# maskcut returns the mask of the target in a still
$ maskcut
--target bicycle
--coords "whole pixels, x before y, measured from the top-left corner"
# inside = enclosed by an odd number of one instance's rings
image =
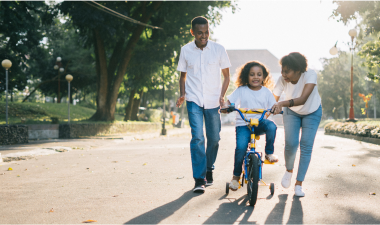
[[[243,172],[241,178],[241,182],[239,181],[242,188],[246,182],[247,186],[247,192],[249,200],[250,206],[254,206],[256,204],[257,200],[259,182],[261,181],[264,185],[269,187],[271,195],[273,195],[275,188],[274,183],[270,183],[270,185],[267,185],[262,179],[262,167],[263,163],[268,164],[274,164],[274,162],[270,162],[267,160],[262,161],[262,153],[256,151],[256,140],[260,140],[260,136],[256,136],[254,132],[254,127],[257,127],[262,119],[263,119],[267,112],[271,112],[271,109],[257,109],[235,108],[234,103],[230,103],[232,104],[227,108],[222,108],[221,111],[223,113],[231,113],[229,112],[237,111],[241,117],[247,124],[251,131],[251,139],[248,145],[246,154],[243,161]],[[244,114],[262,114],[259,119],[249,119],[245,118]],[[229,190],[229,181],[226,184],[226,193],[228,196]]]

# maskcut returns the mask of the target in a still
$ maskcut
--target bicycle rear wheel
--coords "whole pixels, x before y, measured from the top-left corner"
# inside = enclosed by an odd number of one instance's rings
[[[256,204],[258,192],[259,173],[260,161],[257,156],[256,154],[250,154],[249,157],[248,175],[248,179],[247,190],[250,206],[254,206]]]

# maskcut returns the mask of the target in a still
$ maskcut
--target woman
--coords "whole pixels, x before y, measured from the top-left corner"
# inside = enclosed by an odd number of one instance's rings
[[[314,141],[321,118],[322,114],[321,99],[317,87],[317,75],[315,71],[307,69],[307,60],[305,56],[297,52],[293,52],[283,57],[280,61],[282,68],[282,75],[277,82],[273,91],[274,96],[277,102],[284,90],[285,96],[285,100],[277,103],[272,107],[272,111],[277,114],[283,110],[283,119],[285,134],[285,162],[286,170],[281,183],[284,188],[290,188],[291,180],[293,173],[294,163],[298,147],[300,144],[300,161],[295,186],[295,195],[301,197],[305,196],[302,186],[310,162]],[[301,139],[299,137],[300,130],[302,130]]]

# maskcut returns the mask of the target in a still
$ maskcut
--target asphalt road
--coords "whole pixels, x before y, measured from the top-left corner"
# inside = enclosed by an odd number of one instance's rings
[[[194,185],[191,166],[189,144],[191,137],[189,129],[180,129],[165,137],[154,135],[142,135],[134,137],[122,137],[87,139],[40,141],[21,146],[0,147],[3,158],[18,155],[29,155],[28,160],[6,162],[0,163],[0,224],[78,224],[86,221],[101,224],[233,224],[350,224],[380,224],[380,146],[337,137],[324,135],[322,129],[317,135],[310,167],[304,183],[305,198],[294,197],[293,185],[288,189],[282,189],[280,182],[285,169],[283,156],[284,132],[282,128],[278,128],[275,150],[281,161],[275,165],[263,165],[263,180],[268,183],[272,182],[276,184],[275,195],[271,196],[267,186],[259,186],[259,198],[255,207],[249,207],[245,187],[225,195],[225,185],[232,177],[235,142],[234,127],[222,127],[222,137],[214,175],[214,185],[206,188],[205,194],[196,194],[191,191]],[[258,142],[259,149],[263,149],[264,143],[264,138]],[[294,175],[292,185],[296,181]]]

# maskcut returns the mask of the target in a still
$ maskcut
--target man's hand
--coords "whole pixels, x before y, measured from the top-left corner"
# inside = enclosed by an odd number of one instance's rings
[[[222,108],[225,102],[224,97],[221,96],[219,100],[220,104],[221,109]]]
[[[180,97],[179,97],[176,104],[177,107],[180,107],[183,103],[185,99],[185,95],[184,95]]]

